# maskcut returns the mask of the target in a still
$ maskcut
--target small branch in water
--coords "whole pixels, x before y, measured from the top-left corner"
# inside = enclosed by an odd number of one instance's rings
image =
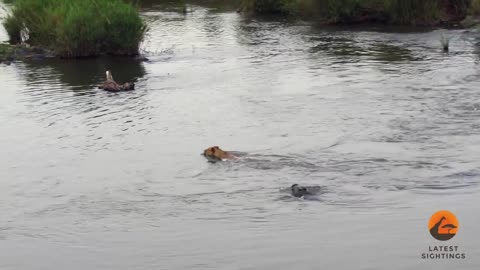
[[[441,44],[442,46],[443,52],[449,52],[449,43],[450,39],[449,37],[442,34],[442,35],[440,39]]]

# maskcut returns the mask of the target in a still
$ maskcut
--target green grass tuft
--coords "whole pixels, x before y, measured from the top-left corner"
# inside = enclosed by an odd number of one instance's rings
[[[473,15],[477,16],[480,15],[480,0],[470,0],[469,10],[468,11],[469,15]]]
[[[438,20],[439,16],[440,18],[441,8],[440,1],[436,0],[420,0],[422,1],[414,0],[390,0],[386,2],[386,8],[388,13],[393,21],[398,23],[405,24],[415,24]]]
[[[11,55],[13,51],[12,46],[9,44],[4,43],[0,43],[0,58],[2,57]]]
[[[134,5],[121,0],[17,0],[13,2],[12,14],[3,22],[12,43],[20,43],[20,31],[25,27],[29,29],[28,44],[52,50],[64,57],[73,57],[94,56],[102,54],[125,55],[133,55],[138,54],[140,44],[147,29],[145,24],[139,15],[138,10]]]

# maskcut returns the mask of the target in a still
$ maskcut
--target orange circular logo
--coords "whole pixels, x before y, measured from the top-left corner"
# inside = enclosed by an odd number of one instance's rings
[[[436,239],[442,241],[446,241],[454,237],[457,232],[459,227],[459,223],[455,215],[449,211],[445,210],[440,210],[432,215],[428,223],[428,227],[432,236]]]

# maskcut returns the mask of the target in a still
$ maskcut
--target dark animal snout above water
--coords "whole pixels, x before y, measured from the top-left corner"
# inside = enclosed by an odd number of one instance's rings
[[[291,194],[296,197],[301,197],[306,195],[310,195],[306,187],[300,186],[297,184],[293,184],[291,187]]]
[[[310,195],[315,195],[319,192],[321,188],[318,186],[301,186],[297,184],[293,184],[290,189],[292,196],[297,197],[302,197]]]
[[[110,71],[106,70],[106,79],[102,84],[97,87],[100,89],[102,89],[106,91],[115,92],[126,91],[132,90],[136,89],[134,83],[127,82],[121,85],[115,82]]]

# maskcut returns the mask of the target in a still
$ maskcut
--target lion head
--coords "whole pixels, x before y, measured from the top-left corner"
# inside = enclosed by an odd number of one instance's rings
[[[204,150],[203,155],[208,158],[211,159],[220,161],[223,160],[228,159],[232,159],[233,157],[233,155],[232,154],[221,149],[217,146],[212,146],[214,147],[210,147]]]

